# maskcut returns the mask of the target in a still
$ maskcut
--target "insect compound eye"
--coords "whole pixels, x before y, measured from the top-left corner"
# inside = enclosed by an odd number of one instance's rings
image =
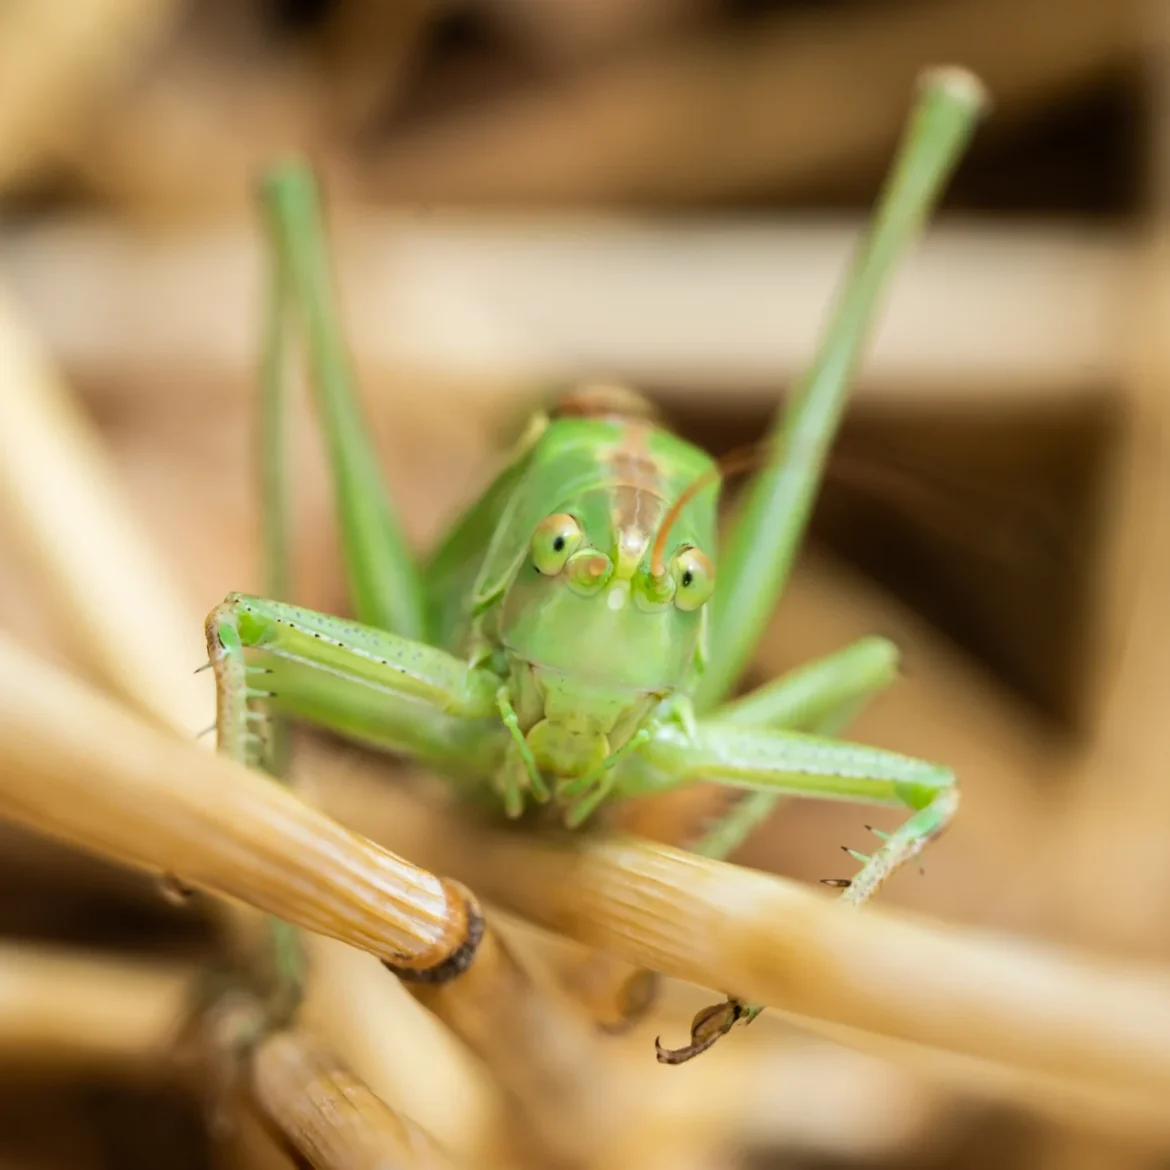
[[[531,545],[534,565],[540,573],[551,576],[559,574],[572,554],[578,549],[583,539],[583,532],[577,520],[568,514],[558,513],[546,517],[537,527],[533,535]]]
[[[713,594],[715,582],[714,568],[708,557],[696,548],[685,548],[676,555],[672,567],[672,575],[676,585],[674,601],[677,608],[684,611],[692,611],[701,607]]]

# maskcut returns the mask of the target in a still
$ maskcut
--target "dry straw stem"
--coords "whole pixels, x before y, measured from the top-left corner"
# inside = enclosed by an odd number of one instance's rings
[[[592,1019],[607,1033],[621,1033],[640,1021],[653,1006],[656,998],[658,979],[656,974],[604,952],[590,951],[557,956],[552,965],[552,970],[561,988],[586,1010]]]
[[[199,972],[191,967],[131,961],[11,944],[0,945],[0,1072],[26,1075],[33,1071],[157,1077],[174,1056],[175,1042],[187,1027]],[[311,1035],[300,1031],[274,1034],[261,1043],[250,1066],[251,1086],[256,1101],[310,1162],[324,1170],[364,1170],[367,1166],[444,1167],[451,1163],[420,1128],[396,1115]]]
[[[897,1160],[922,1144],[939,1124],[943,1096],[915,1075],[875,1058],[784,1029],[766,1028],[736,1036],[736,1044],[717,1047],[674,1076],[648,1059],[646,1038],[633,1050],[634,1040],[627,1041],[632,1076],[634,1060],[644,1072],[636,1090],[642,1121],[608,1160],[607,1166],[672,1165],[670,1157],[653,1157],[655,1148],[672,1151],[679,1159],[702,1149],[713,1159],[712,1166],[728,1165],[730,1153],[748,1148],[800,1150],[815,1165],[818,1161],[871,1164],[882,1157]],[[677,1021],[685,1034],[687,1019]]]
[[[873,908],[852,913],[807,886],[636,840],[583,837],[551,840],[511,833],[459,832],[448,815],[429,838],[417,837],[418,854],[436,860],[489,898],[535,923],[660,972],[809,1017],[1040,1073],[1146,1095],[1170,1089],[1170,972],[1118,964]]]
[[[95,102],[150,45],[178,6],[174,0],[88,0],[80,5],[73,0],[10,0],[0,8],[0,188],[27,176],[37,165],[63,148],[79,130]]]
[[[324,52],[328,75],[326,98],[332,118],[332,132],[345,138],[368,131],[373,120],[387,118],[410,81],[434,12],[431,0],[366,0],[335,7],[324,29]]]
[[[129,713],[78,686],[75,691],[108,711],[92,720],[90,745],[74,743],[84,761],[89,751],[118,746],[118,728],[136,728],[166,756],[188,759],[196,777],[204,767],[229,778],[234,767],[211,754],[196,752],[187,733],[207,724],[215,709],[209,676],[195,680],[190,664],[203,656],[201,624],[187,610],[154,551],[134,520],[95,432],[81,415],[34,336],[10,304],[0,300],[0,364],[5,390],[0,403],[0,495],[6,494],[20,520],[40,578],[92,661],[127,699],[187,740],[172,740],[137,722]],[[61,779],[85,786],[86,796],[63,835],[72,842],[100,850],[105,829],[130,849],[119,856],[175,873],[187,852],[199,856],[206,843],[199,838],[200,817],[232,819],[233,801],[246,795],[234,782],[219,803],[197,778],[184,795],[200,813],[193,820],[172,807],[169,817],[149,795],[140,802],[132,793],[135,781],[149,785],[165,771],[151,776],[149,765],[135,775],[120,770],[116,751],[103,760],[129,786],[107,785],[104,792],[121,796],[135,817],[119,823],[119,807],[105,805],[88,762],[69,775],[70,763],[58,757]],[[468,1105],[463,1114],[448,1113],[448,1137],[460,1148],[477,1149],[480,1133],[463,1122],[482,1115],[483,1092],[464,1064],[434,1046],[414,1052],[414,1060],[428,1059],[443,1075],[437,1078]],[[423,932],[432,940],[442,933],[449,886],[354,841],[363,861],[374,855],[400,893],[415,878],[423,890]],[[343,997],[366,1016],[366,1027],[390,1024],[395,1019],[366,983],[357,988],[337,982],[318,989],[322,994]],[[230,869],[233,859],[255,876],[267,863],[244,842],[219,841],[219,861]],[[46,717],[52,703],[69,699],[57,693],[47,667],[13,646],[15,675],[41,670]],[[304,807],[257,775],[235,768],[262,802],[273,798],[295,813]],[[53,747],[35,751],[35,767],[27,773],[14,766],[3,779],[25,789],[53,758]],[[182,844],[173,855],[160,826],[166,821]],[[286,897],[300,896],[286,884],[297,879],[299,862],[284,875]],[[299,868],[301,881],[312,888],[319,874],[310,867]],[[379,905],[365,910],[377,919],[386,888],[369,893]],[[238,929],[252,922],[239,906],[232,922]],[[317,844],[344,868],[327,841]],[[296,840],[285,840],[284,850],[297,850]],[[140,845],[150,846],[145,859],[135,852]],[[370,1067],[379,1072],[377,1054],[371,1054]],[[45,824],[34,818],[33,827],[45,832]]]
[[[1144,1094],[1102,1083],[1059,1077],[907,1042],[785,1013],[792,1022],[858,1051],[882,1058],[924,1077],[932,1083],[983,1100],[1026,1109],[1062,1125],[1074,1124],[1079,1131],[1140,1143],[1163,1144],[1170,1138],[1170,1120],[1163,1095],[1148,1091]]]
[[[241,899],[294,924],[361,948],[405,971],[431,971],[463,949],[480,911],[468,893],[348,832],[260,774],[170,737],[0,636],[0,812],[36,830],[135,865],[171,870],[193,885]],[[489,929],[484,931],[475,960],[456,979],[417,993],[487,1061],[521,1106],[540,1140],[564,1153],[603,1136],[606,1109],[586,1107],[605,1093],[605,1082],[595,1079],[593,1036],[567,1009],[529,982]]]
[[[1107,1083],[1092,1069],[1089,1077],[1040,1071],[1003,1061],[989,1060],[848,1027],[835,1022],[781,1012],[800,1027],[878,1058],[890,1060],[940,1086],[978,1098],[1014,1104],[1061,1123],[1075,1120],[1083,1130],[1146,1141],[1162,1139],[1170,1124],[1157,1091]],[[337,816],[428,858],[446,863],[450,851],[466,856],[486,847],[481,836],[450,816],[385,784],[381,773],[352,760],[341,762],[326,751],[313,751],[305,767],[316,777],[317,796]],[[754,1099],[738,1078],[754,1077],[730,1057],[755,1053],[766,1065],[769,1060],[766,1023],[740,1033],[668,1083],[688,1085],[676,1095],[664,1081],[653,1093],[648,1087],[637,1090],[644,1126],[634,1127],[630,1141],[645,1127],[666,1127],[685,1141],[705,1141],[730,1128],[739,1132],[750,1126]],[[528,930],[525,938],[545,961],[568,966],[578,959],[575,946]],[[642,1028],[619,1044],[631,1071],[646,1068],[653,1035]],[[656,1031],[673,1027],[684,1034],[690,1017],[674,1011],[669,1021],[655,1023]],[[730,1076],[739,1087],[725,1091]],[[674,996],[668,993],[663,1006],[668,1008]],[[610,957],[607,953],[596,952],[600,961]],[[786,1067],[782,1053],[775,1056]]]
[[[863,224],[803,218],[648,227],[628,219],[555,215],[523,221],[483,214],[361,215],[339,203],[334,214],[338,273],[355,361],[371,388],[401,401],[404,387],[460,409],[492,395],[505,410],[531,391],[531,381],[576,376],[583,367],[685,393],[709,394],[712,381],[732,395],[776,400],[777,388],[804,370],[838,281]],[[858,390],[861,398],[905,402],[952,396],[979,401],[1081,401],[1121,376],[1128,358],[1127,298],[1136,252],[1126,235],[1095,229],[945,222],[928,234],[904,267],[876,334]],[[69,368],[123,396],[129,377],[153,396],[162,377],[175,393],[174,370],[199,369],[202,385],[250,386],[255,354],[255,311],[263,272],[253,222],[241,218],[216,228],[142,233],[97,220],[71,220],[0,238],[0,258],[12,287],[34,313],[49,346]]]
[[[102,1074],[155,1075],[171,1054],[173,1044],[189,1016],[197,970],[187,965],[135,961],[8,942],[0,944],[0,1070],[96,1071]]]
[[[191,666],[205,654],[201,624],[183,602],[157,554],[135,520],[96,432],[80,413],[30,329],[7,300],[0,300],[0,366],[5,390],[0,399],[0,494],[11,505],[7,510],[19,518],[37,576],[91,662],[126,699],[187,739],[165,749],[195,756],[188,732],[207,725],[214,715],[214,690],[209,676],[194,677]],[[483,1093],[466,1067],[447,1049],[440,1056],[434,1045],[415,1048],[414,1060],[429,1059],[442,1074],[437,1079],[468,1104],[463,1114],[448,1114],[449,1129],[442,1137],[475,1149],[480,1134],[463,1121],[480,1116]],[[366,1028],[393,1027],[397,1017],[369,986],[328,981],[319,994],[343,999],[364,1016]],[[231,922],[240,933],[253,925],[251,913],[237,906]],[[377,1075],[388,1058],[387,1049],[370,1055],[369,1070]],[[170,867],[180,859],[162,852],[154,864]],[[107,809],[96,816],[95,827],[118,816]],[[144,842],[153,837],[153,825],[142,834]],[[129,718],[125,711],[116,711],[115,720]],[[117,736],[106,728],[106,744]]]
[[[625,1099],[614,1093],[612,1079],[604,1073],[598,1035],[583,1017],[576,1016],[549,988],[537,982],[520,963],[498,931],[487,930],[471,967],[457,980],[437,986],[413,985],[409,989],[483,1059],[524,1117],[542,1151],[560,1159],[592,1161],[598,1150],[603,1149],[630,1120]]]
[[[99,671],[120,696],[163,725],[191,738],[214,717],[213,686],[208,678],[195,678],[193,670],[205,656],[201,629],[179,601],[178,590],[136,523],[98,436],[81,415],[41,343],[5,290],[0,286],[0,504],[15,523],[39,580],[86,660]]]
[[[1083,0],[961,0],[948,4],[864,5],[817,20],[778,18],[735,37],[710,37],[662,47],[565,81],[546,92],[472,110],[394,140],[374,169],[372,184],[399,199],[475,201],[504,200],[576,202],[709,199],[763,188],[776,193],[804,190],[815,182],[879,164],[892,148],[903,119],[905,101],[923,61],[957,60],[982,79],[995,97],[998,121],[1027,114],[1137,55],[1143,33],[1130,4]]]
[[[1170,643],[1170,468],[1167,446],[1170,435],[1170,356],[1165,323],[1170,319],[1170,230],[1164,230],[1151,243],[1133,319],[1145,326],[1129,392],[1129,419],[1117,458],[1108,557],[1101,586],[1102,630],[1095,736],[1066,795],[1062,818],[1036,863],[1038,869],[1060,876],[1047,888],[1050,913],[1076,937],[1142,956],[1164,958],[1169,954],[1163,924],[1170,895],[1170,875],[1163,834],[1154,829],[1170,819],[1170,793],[1164,767],[1170,753],[1164,698],[1168,681],[1167,654]]]
[[[7,636],[0,636],[0,811],[31,828],[133,865],[174,872],[190,884],[240,899],[299,926],[346,941],[400,966],[424,969],[436,966],[464,943],[475,907],[464,891],[346,831],[262,775],[163,733],[111,700],[28,653]]]
[[[417,1125],[395,1113],[305,1029],[272,1034],[258,1046],[251,1062],[251,1088],[258,1104],[308,1162],[321,1170],[382,1170],[391,1168],[441,1170],[453,1164],[431,1137]]]
[[[415,1001],[400,981],[389,978],[383,965],[372,956],[321,935],[304,935],[312,975],[298,1019],[318,1034],[332,1038],[350,1066],[375,1093],[436,1137],[455,1160],[477,1165],[501,1160],[493,1152],[506,1149],[510,1136],[505,1132],[506,1118],[498,1084],[444,1025]]]

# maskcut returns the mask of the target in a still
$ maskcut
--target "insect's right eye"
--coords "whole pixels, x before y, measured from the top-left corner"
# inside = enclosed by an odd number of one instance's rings
[[[559,513],[548,516],[537,527],[533,535],[531,544],[534,565],[541,574],[553,576],[560,573],[571,555],[578,549],[583,539],[583,531],[575,518],[567,514]]]

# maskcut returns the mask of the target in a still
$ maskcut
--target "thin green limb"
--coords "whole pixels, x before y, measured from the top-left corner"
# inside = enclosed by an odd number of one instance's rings
[[[636,795],[706,780],[751,791],[907,807],[914,812],[904,825],[888,837],[849,886],[851,903],[866,901],[895,870],[914,857],[947,826],[959,803],[953,772],[942,766],[880,749],[799,733],[703,720],[692,734],[672,723],[660,724],[644,750],[626,764],[621,780],[623,793]]]
[[[502,760],[507,734],[495,709],[499,677],[435,648],[382,630],[268,599],[232,594],[208,616],[206,634],[217,682],[219,746],[234,758],[256,764],[262,738],[258,731],[272,714],[302,719],[380,749],[404,752],[442,769],[451,779],[490,780]]]
[[[898,649],[886,639],[871,637],[862,639],[843,650],[795,670],[735,702],[723,706],[718,713],[720,721],[809,731],[820,736],[836,736],[847,726],[866,703],[890,685],[897,675]],[[778,792],[751,791],[708,831],[691,851],[715,859],[724,859],[738,849],[752,832],[770,816],[783,796]],[[733,1024],[748,1025],[765,1010],[765,1005],[732,1001],[716,1007],[703,1021],[719,1035]],[[658,1048],[670,1060],[669,1049]],[[879,833],[884,841],[890,836]]]
[[[419,575],[385,487],[354,386],[354,380],[337,309],[316,185],[311,171],[301,163],[289,163],[271,172],[264,181],[262,201],[274,247],[286,274],[306,335],[309,365],[327,443],[337,499],[344,556],[355,610],[361,622],[418,640],[426,637],[424,597]]]
[[[945,829],[957,810],[959,798],[953,774],[943,767],[881,751],[817,737],[724,724],[701,723],[685,747],[686,733],[665,724],[646,753],[660,771],[659,784],[672,773],[676,783],[694,775],[712,776],[722,782],[754,789],[754,795],[776,792],[884,804],[903,804],[914,810],[901,827],[884,838],[878,851],[868,857],[848,851],[864,863],[860,872],[846,887],[840,900],[858,906],[869,900],[896,870],[914,858]],[[703,1009],[692,1022],[690,1043],[674,1051],[657,1044],[658,1060],[670,1064],[682,1063],[702,1053],[735,1026],[751,1023],[764,1008],[731,997],[724,1003]]]
[[[718,721],[809,732],[821,736],[837,736],[853,719],[865,703],[892,683],[897,674],[897,647],[883,638],[864,638],[841,651],[793,671],[741,699],[719,709]],[[693,852],[714,859],[725,859],[738,849],[752,832],[769,817],[784,796],[776,791],[751,791],[713,825],[699,842],[690,847]]]
[[[494,774],[502,756],[502,729],[492,707],[499,679],[433,647],[380,630],[272,600],[232,594],[208,616],[206,627],[208,653],[216,676],[219,750],[244,763],[265,765],[266,730],[277,717],[303,718],[379,747],[405,750],[450,772],[480,782]],[[288,1019],[299,1003],[304,972],[303,955],[297,930],[278,919],[268,920],[273,970],[265,1024],[275,1026]]]
[[[928,72],[879,203],[872,227],[851,268],[813,364],[797,388],[789,407],[778,412],[772,433],[774,455],[750,487],[729,543],[721,556],[720,583],[712,602],[712,656],[698,689],[696,703],[701,712],[712,710],[735,686],[784,587],[807,523],[828,451],[843,413],[849,385],[874,321],[875,312],[895,264],[919,232],[963,150],[987,101],[979,81],[963,70],[948,68]]]
[[[841,650],[799,667],[741,697],[720,707],[713,717],[718,723],[733,723],[740,726],[768,727],[797,731],[814,731],[825,720],[835,717],[843,708],[870,697],[892,683],[897,675],[899,657],[897,647],[885,638],[868,635]]]
[[[287,469],[287,413],[291,372],[292,299],[290,295],[289,275],[284,253],[278,248],[267,249],[270,265],[269,288],[260,376],[260,459],[265,592],[270,597],[286,601],[291,599],[291,492]],[[287,774],[289,762],[289,729],[286,720],[274,718],[269,725],[266,768],[273,776],[283,780]]]
[[[288,433],[288,405],[290,397],[293,303],[287,259],[280,247],[267,248],[270,267],[268,299],[260,376],[260,460],[265,589],[269,596],[283,600],[290,599],[292,570],[290,548],[292,499],[287,467]],[[307,971],[307,956],[297,928],[277,917],[266,918],[272,962],[272,987],[267,1006],[268,1022],[275,1027],[291,1018],[301,1002]],[[256,736],[263,751],[262,765],[278,782],[287,783],[291,752],[290,727],[286,718],[273,715],[258,720],[245,716],[249,734]]]
[[[521,781],[520,772],[521,767],[527,778],[527,786],[539,803],[547,802],[550,795],[530,747],[520,727],[519,721],[506,686],[500,686],[497,692],[496,703],[502,722],[512,739],[512,749],[517,759],[507,762],[501,774],[502,794],[506,815],[511,818],[519,817],[524,809],[523,790],[525,786]]]
[[[709,720],[700,722],[692,735],[673,724],[658,725],[650,742],[626,764],[623,791],[629,795],[665,790],[684,784],[710,780],[731,787],[750,790],[779,791],[811,798],[842,800],[919,809],[928,806],[942,789],[954,784],[953,774],[942,766],[878,748],[796,732],[736,725]]]

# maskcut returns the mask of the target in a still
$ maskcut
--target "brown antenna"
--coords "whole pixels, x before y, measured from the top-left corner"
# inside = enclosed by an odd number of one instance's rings
[[[751,469],[759,465],[767,455],[771,445],[766,441],[730,451],[715,461],[714,465],[695,478],[682,492],[668,511],[661,524],[651,552],[650,573],[652,577],[661,578],[665,575],[664,554],[669,533],[684,507],[711,483]]]

